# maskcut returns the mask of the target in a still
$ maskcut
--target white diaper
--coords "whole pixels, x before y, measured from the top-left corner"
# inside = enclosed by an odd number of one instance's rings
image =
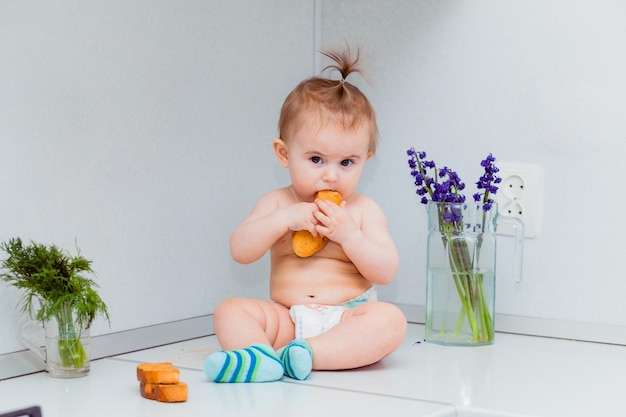
[[[295,305],[290,308],[290,316],[295,325],[295,339],[303,339],[313,337],[328,331],[339,323],[344,311],[369,301],[377,301],[377,295],[375,287],[373,286],[360,295],[339,305],[329,305],[313,304]]]

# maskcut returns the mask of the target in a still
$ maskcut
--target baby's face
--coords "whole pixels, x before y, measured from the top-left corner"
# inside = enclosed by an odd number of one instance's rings
[[[338,191],[346,200],[355,191],[366,161],[372,156],[368,150],[370,134],[368,123],[363,123],[355,129],[346,130],[339,122],[327,121],[320,125],[319,119],[312,117],[301,126],[289,140],[286,145],[288,152],[288,166],[295,191],[306,201],[313,201],[316,191],[328,189]]]

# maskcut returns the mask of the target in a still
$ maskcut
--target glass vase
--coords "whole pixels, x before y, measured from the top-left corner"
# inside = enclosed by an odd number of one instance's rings
[[[497,207],[495,203],[486,211],[478,203],[443,203],[430,201],[427,206],[429,231],[427,249],[426,329],[425,337],[426,341],[445,345],[476,346],[494,343],[495,288],[496,268],[496,231]],[[517,275],[521,274],[521,244],[523,237],[523,225],[517,218],[501,217],[499,221],[510,223],[516,232],[516,249],[514,270]]]
[[[27,320],[20,326],[19,335],[20,342],[39,356],[45,362],[45,370],[49,376],[57,378],[76,378],[88,375],[90,370],[90,327],[86,324],[82,324],[75,320],[75,315],[69,303],[59,310],[59,314],[44,323]]]

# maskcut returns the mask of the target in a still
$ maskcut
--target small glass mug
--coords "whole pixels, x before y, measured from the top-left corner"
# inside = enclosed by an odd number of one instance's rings
[[[90,330],[89,326],[81,326],[75,322],[61,323],[53,318],[44,323],[27,320],[23,322],[19,328],[19,340],[22,345],[36,353],[45,362],[45,370],[49,376],[57,378],[74,378],[86,376],[90,370],[90,358],[89,354]]]

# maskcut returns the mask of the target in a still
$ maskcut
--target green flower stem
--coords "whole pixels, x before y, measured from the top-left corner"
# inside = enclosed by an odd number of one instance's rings
[[[462,305],[462,309],[455,330],[455,334],[459,334],[463,321],[463,316],[467,318],[471,330],[474,344],[493,340],[493,320],[484,296],[483,283],[483,274],[473,272],[473,264],[472,259],[467,241],[462,237],[449,232],[444,232],[442,237],[446,246],[453,279]]]
[[[446,234],[448,253],[452,274],[462,305],[462,310],[467,318],[472,332],[475,344],[477,342],[478,328],[475,317],[473,312],[470,294],[469,279],[467,272],[468,268],[463,255],[463,246],[458,244],[466,242],[455,238],[450,234]],[[460,327],[457,320],[457,326],[454,334],[458,334]],[[467,248],[466,244],[465,249]]]
[[[494,335],[493,322],[492,316],[488,308],[488,304],[485,299],[484,291],[483,286],[483,278],[481,275],[481,281],[479,287],[479,293],[481,306],[481,310],[483,314],[481,315],[483,322],[483,331],[484,329],[483,338],[485,340],[493,340]]]
[[[457,319],[456,325],[454,331],[455,336],[459,334],[463,326],[464,320],[467,315],[467,309],[469,308],[466,303],[465,297],[462,295],[464,294],[463,289],[461,285],[461,281],[456,274],[453,274],[453,279],[462,304],[462,308],[459,312]]]

